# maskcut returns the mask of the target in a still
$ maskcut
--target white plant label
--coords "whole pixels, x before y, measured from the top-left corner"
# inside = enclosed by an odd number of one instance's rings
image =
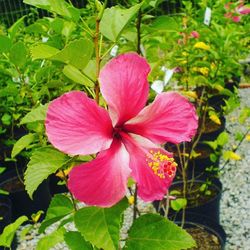
[[[114,57],[117,55],[119,47],[120,46],[116,45],[111,49],[110,54],[113,58]]]
[[[164,86],[168,84],[168,83],[172,77],[174,72],[174,69],[166,69],[164,79]]]
[[[211,8],[207,7],[206,8],[204,18],[204,25],[205,23],[208,27],[210,25],[211,17],[212,12],[211,14],[212,11]]]
[[[158,94],[163,92],[164,86],[164,82],[160,80],[155,80],[151,86],[152,89],[157,93],[158,93]]]

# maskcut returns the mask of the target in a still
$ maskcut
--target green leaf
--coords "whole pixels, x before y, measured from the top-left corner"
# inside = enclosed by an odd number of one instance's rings
[[[6,169],[6,167],[0,167],[0,174],[4,172]]]
[[[183,198],[178,198],[176,199],[171,201],[171,208],[176,211],[179,211],[185,207],[186,207],[187,203],[187,199]]]
[[[79,10],[75,8],[66,2],[67,1],[61,0],[24,0],[24,3],[32,5],[38,8],[41,8],[47,10],[51,12],[54,12],[62,16],[66,17],[71,18],[76,21],[78,20],[80,15]]]
[[[22,137],[15,143],[13,148],[12,150],[11,157],[13,158],[18,154],[24,149],[28,146],[33,142],[35,138],[35,134],[28,134]]]
[[[241,132],[236,132],[234,137],[236,141],[240,141],[243,140],[244,136],[245,135]]]
[[[28,226],[23,229],[22,230],[20,234],[20,237],[21,241],[25,240],[25,236],[34,228],[33,225],[30,225]]]
[[[6,113],[1,117],[1,120],[3,124],[8,126],[9,125],[11,124],[12,116],[10,114]]]
[[[75,224],[77,228],[86,240],[90,242],[99,248],[102,248],[106,250],[113,250],[118,249],[119,236],[119,232],[121,224],[121,218],[124,211],[128,206],[128,201],[124,199],[114,206],[110,208],[90,207],[86,207],[81,209],[76,212],[74,220],[75,220]]]
[[[108,8],[104,10],[104,13],[100,23],[100,30],[103,35],[110,40],[114,42],[117,41],[118,38],[123,30],[139,10],[143,3],[140,3],[128,9],[121,9],[121,8],[117,6],[111,7],[113,8]]]
[[[4,228],[3,232],[0,236],[0,246],[11,247],[11,244],[14,237],[16,231],[22,223],[23,223],[29,219],[25,216],[22,216],[18,218],[14,223],[10,224]]]
[[[160,16],[156,18],[150,27],[158,31],[173,31],[177,32],[179,30],[179,26],[175,19],[172,17],[165,15],[164,16]]]
[[[44,104],[46,105],[42,105],[34,109],[33,109],[28,113],[24,116],[20,123],[20,125],[29,123],[34,122],[40,121],[44,121],[46,117],[46,114],[48,107],[49,104]]]
[[[71,250],[93,250],[93,248],[89,242],[86,242],[82,235],[79,232],[75,231],[71,231],[69,232],[68,232],[64,235],[64,239],[66,243]]]
[[[31,48],[30,53],[31,51],[31,56],[33,60],[40,59],[44,59],[49,58],[53,56],[59,52],[59,50],[51,46],[44,44],[39,44],[32,47]]]
[[[125,249],[130,250],[150,250],[154,249],[161,250],[173,250],[186,249],[196,246],[195,242],[189,234],[184,230],[165,218],[155,214],[146,214],[138,218],[133,224],[130,230],[129,229],[128,239],[126,243]]]
[[[25,187],[30,197],[32,197],[33,193],[42,182],[45,179],[51,174],[54,173],[61,167],[69,160],[68,156],[52,148],[48,147],[43,147],[45,148],[39,148],[38,150],[34,151],[27,166],[27,168],[25,172]]]
[[[20,28],[24,26],[24,20],[26,17],[26,15],[23,16],[16,21],[8,30],[8,32],[10,36],[11,40],[16,36],[16,34]]]
[[[223,154],[223,158],[226,160],[234,160],[236,161],[241,160],[241,156],[236,153],[232,151],[225,151]]]
[[[94,46],[93,42],[88,39],[81,39],[70,42],[64,49],[63,49],[58,53],[50,58],[51,60],[55,60],[63,62],[67,64],[70,64],[79,69],[84,69],[85,67],[88,63],[92,56],[94,50]]]
[[[93,87],[94,85],[94,83],[81,73],[78,69],[71,65],[66,65],[63,70],[63,73],[70,79],[75,82],[89,87]]]
[[[11,48],[9,57],[11,62],[17,66],[19,67],[23,66],[26,62],[27,52],[26,48],[23,42],[18,42],[11,47]]]
[[[1,34],[0,39],[0,53],[5,53],[9,51],[12,45],[11,40],[6,36],[2,36]]]
[[[223,132],[218,136],[216,140],[218,144],[218,145],[223,146],[227,143],[228,143],[229,138],[228,133],[224,131],[225,132]]]
[[[57,244],[64,241],[64,235],[66,232],[65,228],[63,227],[61,227],[49,235],[46,236],[39,240],[38,244],[37,245],[36,250],[46,250],[50,249],[56,245]]]
[[[64,195],[60,194],[56,194],[51,201],[49,208],[48,208],[46,216],[39,229],[39,233],[43,233],[47,227],[60,220],[67,215],[75,211],[72,203],[70,199]]]
[[[250,107],[244,107],[241,111],[240,113],[239,120],[240,123],[243,124],[245,123],[248,118],[249,120],[250,114]]]

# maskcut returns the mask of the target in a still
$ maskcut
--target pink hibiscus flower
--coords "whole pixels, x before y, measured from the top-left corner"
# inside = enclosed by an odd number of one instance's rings
[[[145,107],[149,91],[147,77],[150,71],[150,67],[145,59],[134,53],[127,53],[112,59],[101,71],[100,76],[101,92],[109,107],[109,112],[98,105],[94,100],[89,98],[84,92],[74,91],[65,94],[51,102],[48,109],[46,120],[46,130],[48,138],[54,147],[69,155],[82,155],[98,153],[95,159],[87,163],[82,164],[73,168],[69,175],[68,185],[69,189],[77,199],[89,205],[97,205],[103,207],[110,207],[116,203],[125,196],[128,177],[132,177],[137,182],[138,188],[138,195],[145,201],[159,200],[163,198],[175,175],[176,165],[171,154],[163,149],[158,145],[166,142],[179,143],[183,141],[190,141],[197,129],[197,117],[194,107],[183,97],[177,93],[172,92],[159,94],[152,104]]]
[[[244,1],[239,1],[237,7],[234,9],[232,9],[233,3],[231,2],[229,2],[224,6],[226,10],[230,10],[228,12],[224,14],[225,17],[230,19],[234,22],[240,22],[241,18],[241,14],[242,15],[250,14],[250,7],[244,5]]]
[[[200,36],[200,34],[196,31],[192,31],[190,34],[191,37],[195,38],[199,38]]]

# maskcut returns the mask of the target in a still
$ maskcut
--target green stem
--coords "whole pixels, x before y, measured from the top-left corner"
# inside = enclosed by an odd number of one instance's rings
[[[97,103],[98,105],[99,103],[99,101],[100,87],[98,79],[100,71],[100,63],[101,61],[99,49],[99,37],[100,19],[98,18],[96,18],[96,29],[94,39],[95,50],[96,60],[96,73],[95,90],[95,99]]]
[[[77,211],[77,207],[73,196],[71,192],[69,190],[70,197],[75,211]],[[67,177],[64,171],[65,170],[62,170],[63,176],[64,181],[67,183]]]
[[[133,222],[136,220],[137,216],[137,209],[138,211],[137,204],[137,199],[138,201],[137,196],[137,188],[138,190],[137,185],[136,183],[135,185],[134,199],[133,214]]]
[[[141,8],[140,8],[138,13],[136,26],[137,32],[137,53],[141,55],[141,53],[142,55],[140,46],[141,44],[141,25],[142,15]]]
[[[232,152],[236,152],[244,140],[248,134],[250,130],[249,128],[245,133],[243,137],[241,139],[237,145],[232,151]],[[228,159],[219,170],[219,171],[223,170],[228,163],[229,163],[230,159]]]

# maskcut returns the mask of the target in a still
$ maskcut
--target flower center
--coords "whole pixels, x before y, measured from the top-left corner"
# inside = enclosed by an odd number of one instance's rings
[[[175,176],[177,164],[178,163],[174,162],[174,159],[169,157],[161,152],[159,151],[151,150],[150,149],[149,154],[146,155],[146,160],[149,167],[153,170],[154,174],[161,178],[161,179],[165,179],[167,177],[172,178]]]
[[[113,137],[118,139],[122,139],[121,138],[120,132],[122,132],[122,127],[114,127],[113,130]]]

